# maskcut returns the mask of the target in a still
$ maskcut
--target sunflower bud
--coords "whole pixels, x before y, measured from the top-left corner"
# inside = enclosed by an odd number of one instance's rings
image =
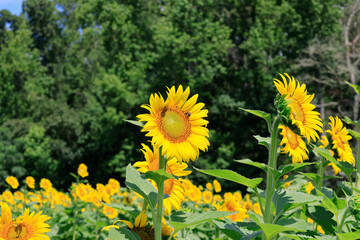
[[[356,194],[352,196],[349,201],[348,204],[352,214],[359,222],[360,218],[360,194]]]

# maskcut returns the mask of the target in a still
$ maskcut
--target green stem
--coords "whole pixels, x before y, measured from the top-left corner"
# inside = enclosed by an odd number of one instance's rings
[[[143,200],[142,211],[146,210],[148,206],[148,203],[145,199]]]
[[[342,231],[343,225],[347,216],[350,211],[349,207],[348,209],[347,207],[346,209],[340,221],[340,222],[337,227],[337,233],[341,233]]]
[[[266,196],[265,207],[264,222],[267,223],[272,223],[273,218],[271,209],[272,205],[272,199],[275,188],[275,179],[274,172],[269,169],[268,169],[267,173],[267,177]],[[273,169],[276,170],[277,164],[277,150],[278,146],[277,141],[277,137],[278,127],[281,121],[279,115],[275,120],[272,127],[271,134],[270,150],[269,157],[268,167]]]
[[[158,196],[157,209],[155,227],[155,240],[161,240],[162,236],[161,234],[162,230],[162,217],[163,209],[164,189],[164,181],[163,181],[159,183],[158,188]],[[162,149],[160,146],[159,153],[159,170],[163,169],[166,170],[166,160],[162,154]]]
[[[323,183],[325,168],[325,161],[324,157],[321,156],[321,158],[320,165],[318,170],[318,174],[320,177],[320,179],[318,183],[317,182],[317,187],[320,192],[321,190],[321,188]]]
[[[76,221],[78,213],[78,211],[76,201],[74,203],[74,214],[73,223],[72,236],[72,240],[76,240]]]
[[[358,141],[357,150],[356,168],[356,184],[355,186],[358,190],[360,187],[360,141]],[[359,127],[358,130],[359,132]]]

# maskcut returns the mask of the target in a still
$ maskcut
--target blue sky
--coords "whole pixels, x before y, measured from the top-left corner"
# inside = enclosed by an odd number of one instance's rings
[[[20,14],[22,10],[22,4],[23,0],[0,0],[0,10],[6,9],[10,11],[11,13],[16,15],[20,15]]]

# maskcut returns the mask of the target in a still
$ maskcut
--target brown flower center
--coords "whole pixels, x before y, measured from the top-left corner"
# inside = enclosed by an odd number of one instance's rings
[[[7,234],[7,239],[10,240],[28,239],[27,233],[28,233],[26,226],[21,223],[22,224],[17,224],[17,225],[9,229],[8,233]]]

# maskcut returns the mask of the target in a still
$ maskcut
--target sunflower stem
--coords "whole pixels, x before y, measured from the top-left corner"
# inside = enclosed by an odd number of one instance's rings
[[[358,190],[360,187],[360,142],[358,139],[357,143],[358,142],[357,146],[357,150],[356,167],[356,182],[355,186]],[[359,132],[359,127],[358,130]]]
[[[162,236],[162,217],[163,209],[164,189],[164,181],[161,181],[158,186],[158,197],[156,218],[155,227],[155,240],[161,240]],[[162,154],[162,147],[160,147],[159,150],[159,170],[164,169],[166,172],[166,160],[164,156]]]
[[[267,223],[272,223],[273,218],[272,215],[272,199],[275,188],[275,183],[276,185],[274,173],[271,169],[275,169],[276,171],[277,163],[277,150],[278,146],[277,141],[277,137],[278,127],[281,121],[279,116],[278,116],[273,123],[273,125],[271,131],[271,139],[270,146],[269,159],[268,166],[269,168],[267,172],[267,177],[266,196],[265,207],[264,222]],[[266,238],[263,234],[263,239],[267,239]]]
[[[321,156],[320,159],[321,157],[320,165],[318,170],[318,174],[320,177],[320,179],[318,183],[317,182],[317,186],[318,190],[321,190],[324,178],[325,166],[325,161],[324,157]]]

